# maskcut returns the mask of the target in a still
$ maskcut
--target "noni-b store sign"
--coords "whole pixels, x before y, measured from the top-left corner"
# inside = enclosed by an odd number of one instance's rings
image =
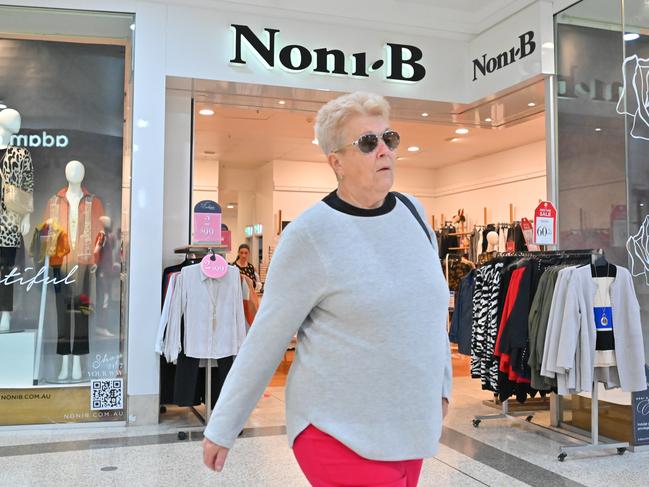
[[[418,46],[394,42],[386,42],[382,57],[377,59],[370,57],[367,52],[346,52],[336,47],[319,45],[309,46],[298,43],[281,44],[280,29],[265,28],[260,32],[256,32],[247,25],[231,24],[233,51],[230,61],[231,65],[245,65],[249,63],[259,63],[270,70],[279,69],[294,73],[307,72],[326,75],[365,78],[379,76],[387,81],[415,83],[425,79],[426,69],[423,63],[423,52]]]

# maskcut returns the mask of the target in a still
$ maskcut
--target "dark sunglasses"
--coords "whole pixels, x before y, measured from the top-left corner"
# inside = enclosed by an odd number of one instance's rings
[[[379,141],[379,135],[373,133],[361,135],[357,140],[338,149],[332,152],[338,152],[347,147],[352,146],[356,146],[363,153],[368,154],[372,152],[377,148]],[[400,135],[395,130],[386,130],[380,137],[392,152],[398,148],[400,141]]]

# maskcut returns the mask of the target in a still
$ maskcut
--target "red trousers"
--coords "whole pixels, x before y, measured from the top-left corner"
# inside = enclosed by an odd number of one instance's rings
[[[417,487],[423,460],[393,461],[376,461],[363,458],[329,435],[310,425],[296,439],[293,446],[294,454],[304,474],[313,487]]]

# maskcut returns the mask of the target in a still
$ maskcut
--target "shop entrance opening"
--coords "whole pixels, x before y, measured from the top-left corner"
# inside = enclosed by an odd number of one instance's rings
[[[169,78],[167,94],[167,154],[177,161],[171,171],[167,208],[186,224],[185,231],[165,232],[165,265],[174,267],[192,259],[193,254],[174,255],[173,249],[192,243],[190,208],[200,201],[211,200],[221,205],[223,229],[230,233],[230,245],[222,251],[230,264],[238,260],[240,244],[246,244],[244,265],[251,264],[258,297],[263,304],[266,273],[283,230],[302,212],[336,188],[336,180],[314,137],[314,121],[318,108],[338,94],[320,90],[301,90],[266,86]],[[459,297],[459,282],[488,250],[486,238],[478,245],[478,236],[493,229],[500,234],[502,252],[507,250],[507,231],[515,228],[524,217],[531,220],[538,201],[546,199],[544,91],[542,82],[451,114],[457,106],[390,97],[393,127],[401,134],[394,190],[416,195],[428,213],[428,225],[438,233],[440,260],[451,290]],[[283,425],[283,393],[296,342],[293,338],[250,423],[256,425]],[[204,380],[200,373],[195,377],[196,395],[184,402],[175,397],[163,371],[161,402],[167,406],[162,421],[184,418],[191,423],[196,418],[186,409],[172,405],[193,405],[199,412]],[[458,386],[480,392],[480,383],[470,379],[470,358],[460,353],[461,343],[453,346],[454,375]],[[191,154],[176,158],[175,153],[183,129],[192,134]],[[396,258],[408,258],[406,249],[395,249]],[[449,329],[457,307],[450,302]],[[491,399],[489,392],[483,392],[485,401]]]

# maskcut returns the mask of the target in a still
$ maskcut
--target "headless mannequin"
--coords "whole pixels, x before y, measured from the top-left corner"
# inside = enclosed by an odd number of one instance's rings
[[[83,192],[81,184],[85,176],[85,168],[81,162],[77,161],[70,161],[67,165],[65,170],[66,178],[68,182],[68,189],[66,194],[66,198],[69,204],[69,216],[68,229],[70,242],[73,252],[77,241],[77,234],[79,226],[79,204],[83,196]],[[72,355],[72,380],[80,380],[82,377],[80,355]],[[69,378],[69,355],[63,355],[61,369],[58,379],[62,381]]]
[[[492,231],[487,234],[487,240],[488,244],[487,248],[487,252],[494,252],[498,247],[499,238],[499,234],[494,231]]]
[[[11,109],[0,110],[0,150],[8,149],[12,136],[19,132],[22,122],[21,117],[18,111]],[[2,311],[0,314],[0,332],[8,331],[10,329],[11,315],[11,311]],[[20,231],[24,238],[30,232],[30,213],[26,213],[22,218],[20,227]]]

